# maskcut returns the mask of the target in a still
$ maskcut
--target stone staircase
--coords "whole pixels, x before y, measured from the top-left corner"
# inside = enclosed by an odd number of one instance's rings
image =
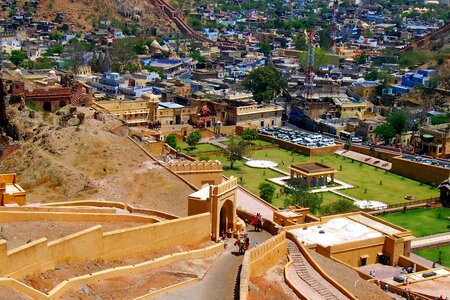
[[[326,300],[338,300],[338,298],[328,290],[318,281],[311,275],[307,267],[308,263],[304,257],[299,250],[296,244],[288,239],[288,251],[293,260],[293,265],[298,276],[309,285]]]

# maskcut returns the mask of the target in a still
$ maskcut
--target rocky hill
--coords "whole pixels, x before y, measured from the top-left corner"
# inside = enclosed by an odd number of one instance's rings
[[[68,18],[65,22],[71,23],[74,29],[81,32],[86,32],[93,29],[93,24],[97,23],[101,20],[117,21],[115,23],[130,24],[136,24],[143,28],[149,28],[156,27],[159,32],[171,32],[178,29],[164,14],[159,14],[155,11],[155,7],[151,4],[149,0],[134,0],[130,1],[114,0],[40,0],[35,16],[36,20],[54,20],[58,13],[68,13]]]
[[[8,113],[11,121],[17,127],[21,137],[20,148],[0,163],[0,173],[14,172],[18,174],[19,183],[27,192],[27,202],[45,202],[90,199],[117,201],[158,209],[182,216],[187,214],[187,196],[193,192],[192,188],[157,163],[128,138],[111,132],[122,125],[120,121],[108,115],[94,116],[94,110],[87,108],[79,108],[72,112],[67,106],[54,114],[35,112],[26,107],[11,107]],[[83,119],[81,125],[79,119]]]

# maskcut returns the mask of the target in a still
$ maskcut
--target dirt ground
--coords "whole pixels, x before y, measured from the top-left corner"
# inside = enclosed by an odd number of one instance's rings
[[[38,239],[45,237],[48,241],[52,241],[86,229],[98,225],[103,226],[104,233],[110,231],[143,225],[143,223],[133,222],[124,222],[122,223],[116,222],[59,222],[29,221],[31,222],[22,222],[0,223],[0,239],[6,239],[8,250],[10,250]]]
[[[34,118],[29,118],[30,110],[10,110],[9,113],[18,128],[23,140],[20,148],[0,164],[0,173],[18,173],[18,182],[27,192],[27,202],[47,202],[92,199],[124,202],[128,204],[164,211],[181,216],[187,216],[187,196],[193,192],[191,187],[147,156],[140,148],[127,138],[113,134],[111,130],[122,125],[120,121],[108,115],[104,115],[104,121],[93,119],[94,110],[87,108],[78,108],[78,112],[85,114],[85,122],[78,126],[61,125],[61,118],[69,114],[68,108],[64,108],[57,114],[44,115],[36,112]]]
[[[316,261],[324,270],[328,274],[339,283],[348,290],[359,299],[372,300],[388,300],[392,298],[385,294],[380,288],[373,284],[367,282],[359,277],[358,273],[352,269],[342,264],[336,262],[321,255],[314,251],[310,251],[310,253]]]
[[[29,300],[33,299],[29,297],[20,293],[14,289],[7,287],[0,287],[0,300]]]
[[[216,257],[215,256],[200,260],[188,260],[179,262],[162,267],[155,270],[151,270],[134,275],[124,276],[98,281],[98,283],[81,286],[79,290],[66,292],[61,299],[90,299],[94,300],[99,299],[131,299],[160,289],[178,283],[194,278],[199,278],[204,275]]]
[[[149,28],[153,26],[161,27],[161,31],[170,32],[176,29],[175,24],[171,23],[165,15],[158,15],[154,7],[149,1],[143,0],[137,0],[132,2],[128,1],[88,0],[81,0],[77,1],[69,0],[40,0],[35,17],[36,20],[54,20],[57,12],[64,12],[68,14],[68,18],[65,22],[71,24],[74,31],[81,31],[85,32],[93,29],[93,21],[97,22],[101,19],[114,20],[127,23],[132,21],[131,18],[126,18],[118,12],[123,11],[133,12],[135,9],[143,11],[138,22],[139,26]]]
[[[284,267],[287,263],[287,259],[283,259],[285,260],[280,261],[276,266],[267,271],[265,275],[260,277],[252,277],[250,281],[249,287],[249,291],[248,300],[273,300],[288,299],[286,300],[298,299],[294,292],[288,287],[284,281]]]
[[[148,289],[157,289],[191,278],[195,278],[203,274],[216,257],[216,255],[202,260],[189,260],[180,262],[156,269],[129,276],[125,276],[103,280],[95,285],[89,285],[89,289],[80,288],[80,291],[72,291],[66,295],[67,299],[78,299],[76,295],[80,293],[84,293],[82,299],[88,299],[87,296],[91,293],[86,291],[91,290],[103,294],[102,298],[109,299],[125,299],[121,296],[117,296],[110,298],[114,295],[126,295],[132,290],[136,289],[135,294],[131,293],[136,296],[149,293],[141,290],[142,286]],[[122,260],[101,260],[87,261],[76,264],[60,264],[56,268],[34,276],[28,276],[20,281],[34,288],[43,292],[49,291],[63,281],[67,279],[115,267],[135,264],[151,260],[155,258],[174,253],[201,248],[212,244],[212,242],[206,242],[201,244],[189,246],[179,246],[167,248]]]

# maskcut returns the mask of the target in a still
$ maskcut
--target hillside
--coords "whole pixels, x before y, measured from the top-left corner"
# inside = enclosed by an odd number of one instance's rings
[[[95,119],[93,109],[79,107],[77,112],[71,114],[68,108],[61,109],[57,114],[44,115],[39,112],[33,112],[26,107],[21,109],[10,109],[9,115],[18,129],[23,140],[20,149],[0,163],[0,173],[14,172],[18,174],[19,183],[27,192],[27,202],[44,202],[89,199],[98,199],[123,202],[162,210],[179,215],[187,215],[187,197],[193,189],[157,163],[126,137],[113,134],[111,130],[123,124],[107,114]],[[85,120],[81,125],[77,125],[77,115],[85,115]]]
[[[56,14],[61,12],[69,14],[66,23],[71,23],[74,30],[82,32],[87,32],[93,30],[93,24],[98,22],[103,19],[117,22],[122,24],[129,23],[135,23],[143,28],[149,28],[156,27],[159,33],[163,32],[167,33],[177,30],[176,26],[163,14],[158,14],[149,0],[136,0],[130,1],[112,0],[40,0],[35,16],[35,20],[54,20]]]

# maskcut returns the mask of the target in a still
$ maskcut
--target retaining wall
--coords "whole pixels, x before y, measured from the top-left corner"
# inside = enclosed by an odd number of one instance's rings
[[[104,233],[102,226],[98,225],[75,234],[50,242],[43,238],[7,252],[6,241],[0,240],[0,274],[15,278],[20,278],[30,274],[36,274],[52,268],[61,263],[73,263],[87,260],[104,259],[118,259],[135,255],[150,251],[182,244],[187,245],[196,244],[210,239],[210,213],[205,213],[199,215],[131,228]]]
[[[278,263],[282,259],[286,256],[287,252],[286,232],[284,231],[279,234],[249,250],[245,253],[240,276],[240,299],[243,300],[247,299],[248,295],[248,289],[251,276],[252,277],[258,277],[264,275],[267,271]]]
[[[29,296],[33,299],[39,300],[56,299],[60,299],[63,294],[72,289],[77,289],[82,285],[97,282],[101,280],[123,276],[129,276],[183,260],[200,259],[220,253],[223,249],[223,244],[219,243],[205,248],[167,255],[153,260],[133,265],[117,267],[89,274],[80,276],[63,281],[47,294],[45,294],[28,286],[13,278],[0,277],[0,286],[8,287],[12,288],[25,295]]]

